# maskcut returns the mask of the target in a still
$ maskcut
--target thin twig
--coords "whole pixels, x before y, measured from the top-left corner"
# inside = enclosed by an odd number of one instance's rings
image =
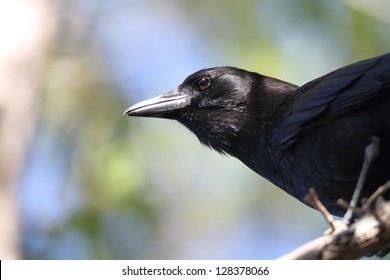
[[[372,163],[379,154],[380,146],[380,139],[375,136],[371,138],[371,142],[365,149],[364,159],[363,164],[353,195],[351,199],[350,204],[343,218],[343,222],[346,224],[351,224],[353,221],[353,215],[360,199],[361,193],[364,187],[367,177],[367,175]]]
[[[375,254],[382,256],[389,252],[390,244],[390,201],[386,201],[383,196],[386,192],[390,191],[390,181],[381,187],[365,201],[360,210],[360,214],[357,220],[352,224],[347,225],[339,221],[329,222],[334,218],[330,219],[324,213],[329,212],[320,210],[323,206],[321,202],[318,204],[318,197],[310,190],[309,202],[323,214],[331,226],[332,232],[326,233],[322,236],[314,240],[307,243],[279,259],[358,259],[364,256]],[[345,228],[341,230],[334,224],[340,222]]]
[[[322,214],[329,225],[331,229],[332,232],[336,231],[336,226],[335,221],[333,217],[330,213],[322,203],[319,199],[317,194],[314,188],[310,188],[309,191],[308,195],[306,195],[305,200],[305,201],[309,203]]]

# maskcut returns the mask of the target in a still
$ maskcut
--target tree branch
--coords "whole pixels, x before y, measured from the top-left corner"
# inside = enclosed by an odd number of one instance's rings
[[[390,191],[390,180],[385,185],[381,186],[363,205],[359,211],[359,218],[349,226],[339,220],[339,225],[334,226],[322,236],[312,241],[307,243],[290,253],[279,259],[304,259],[308,260],[342,259],[358,259],[368,255],[377,254],[382,257],[390,251],[390,201],[386,201],[383,196],[385,193]]]

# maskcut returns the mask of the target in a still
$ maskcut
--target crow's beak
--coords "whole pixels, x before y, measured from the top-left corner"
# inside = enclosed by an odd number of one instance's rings
[[[175,90],[163,95],[148,99],[140,102],[130,107],[125,111],[123,115],[128,116],[153,117],[163,117],[169,113],[176,111],[185,107],[190,104],[190,100],[189,96],[181,94],[176,90]]]

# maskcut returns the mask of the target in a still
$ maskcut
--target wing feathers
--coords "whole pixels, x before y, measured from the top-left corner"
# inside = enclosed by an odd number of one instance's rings
[[[270,145],[279,149],[286,149],[292,145],[301,137],[317,127],[323,125],[332,120],[356,109],[370,101],[378,101],[390,98],[390,53],[382,56],[362,61],[345,67],[330,73],[307,84],[301,87],[284,101],[294,106],[280,106],[288,109],[278,112],[276,118],[278,119],[270,129],[269,134]],[[376,102],[370,102],[371,105]],[[384,98],[377,98],[380,96]]]

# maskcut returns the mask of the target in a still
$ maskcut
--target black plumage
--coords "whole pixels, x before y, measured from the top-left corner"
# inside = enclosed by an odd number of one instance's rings
[[[221,153],[225,153],[236,157],[256,172],[301,201],[311,187],[315,188],[321,200],[332,214],[341,215],[346,211],[335,204],[337,199],[342,198],[349,201],[355,187],[363,162],[364,150],[374,135],[380,139],[380,153],[371,166],[363,192],[363,198],[368,196],[390,178],[390,53],[381,56],[355,63],[339,69],[306,84],[301,87],[276,79],[233,67],[220,67],[201,70],[191,75],[178,87],[167,94],[141,102],[127,109],[124,114],[128,116],[140,116],[164,118],[177,120],[191,130],[202,143]]]

